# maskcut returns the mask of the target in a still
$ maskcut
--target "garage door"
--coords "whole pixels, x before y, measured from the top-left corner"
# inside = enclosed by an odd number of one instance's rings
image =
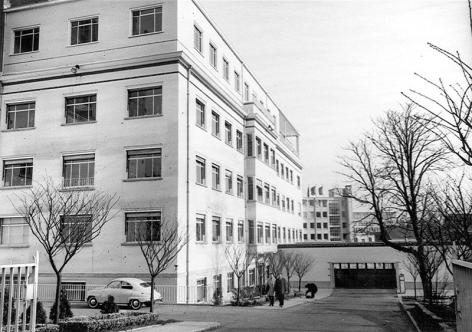
[[[367,288],[388,289],[392,289],[396,288],[396,273],[393,263],[333,263],[335,282],[335,287],[340,288]]]

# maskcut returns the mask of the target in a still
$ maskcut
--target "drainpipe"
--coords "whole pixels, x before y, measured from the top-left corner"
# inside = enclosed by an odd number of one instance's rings
[[[189,178],[190,158],[189,144],[190,142],[189,136],[190,130],[189,124],[190,102],[190,81],[191,65],[188,65],[187,70],[187,95],[186,106],[187,110],[186,119],[186,161],[187,159],[186,168],[186,230],[186,291],[186,304],[189,304],[189,241],[189,231],[190,213],[189,209],[190,189],[189,190],[190,182]]]

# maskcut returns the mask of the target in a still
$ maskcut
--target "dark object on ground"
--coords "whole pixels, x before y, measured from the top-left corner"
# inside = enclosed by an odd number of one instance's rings
[[[36,324],[45,324],[47,321],[47,317],[46,312],[41,301],[39,301],[37,302],[36,313]],[[27,323],[31,322],[30,321],[30,313],[31,307],[30,305],[27,309],[26,316]]]
[[[61,319],[73,317],[73,315],[69,301],[68,301],[66,293],[62,290],[61,291],[60,296],[59,315],[59,319]],[[56,303],[55,301],[53,305],[51,308],[49,318],[53,321],[55,320],[56,314]]]
[[[112,295],[108,295],[108,299],[102,305],[102,309],[99,311],[103,314],[119,313],[119,309],[117,305],[114,301],[114,297]]]
[[[316,293],[317,293],[318,289],[315,283],[309,283],[305,285],[305,288],[307,288],[307,290],[305,294],[306,298],[314,298]],[[309,294],[310,292],[310,296]]]
[[[78,317],[65,320],[59,323],[59,332],[84,332],[82,331],[96,332],[114,330],[123,330],[124,328],[128,329],[133,327],[137,327],[162,323],[163,322],[158,320],[159,315],[155,313],[131,312],[127,312],[123,313],[117,313],[86,317]]]
[[[275,300],[274,296],[268,296],[269,300],[269,306],[274,306],[274,298]]]

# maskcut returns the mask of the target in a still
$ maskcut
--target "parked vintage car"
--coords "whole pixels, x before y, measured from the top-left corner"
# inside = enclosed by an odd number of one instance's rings
[[[142,305],[150,305],[151,298],[150,289],[151,286],[149,282],[134,278],[121,278],[112,280],[107,286],[88,291],[86,297],[88,306],[91,308],[97,308],[101,304],[106,301],[109,295],[113,296],[116,304],[128,306],[135,310],[140,309]],[[162,295],[154,289],[154,301],[162,301]]]

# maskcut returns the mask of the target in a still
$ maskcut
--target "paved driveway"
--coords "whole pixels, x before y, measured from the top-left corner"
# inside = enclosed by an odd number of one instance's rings
[[[399,308],[396,296],[393,292],[381,290],[349,290],[335,289],[331,296],[311,302],[281,309],[277,307],[248,307],[181,305],[160,305],[157,310],[163,320],[172,319],[187,321],[218,322],[222,325],[217,331],[351,331],[366,332],[377,331],[400,332],[414,332],[406,316]],[[98,313],[98,310],[74,308],[75,315]]]

